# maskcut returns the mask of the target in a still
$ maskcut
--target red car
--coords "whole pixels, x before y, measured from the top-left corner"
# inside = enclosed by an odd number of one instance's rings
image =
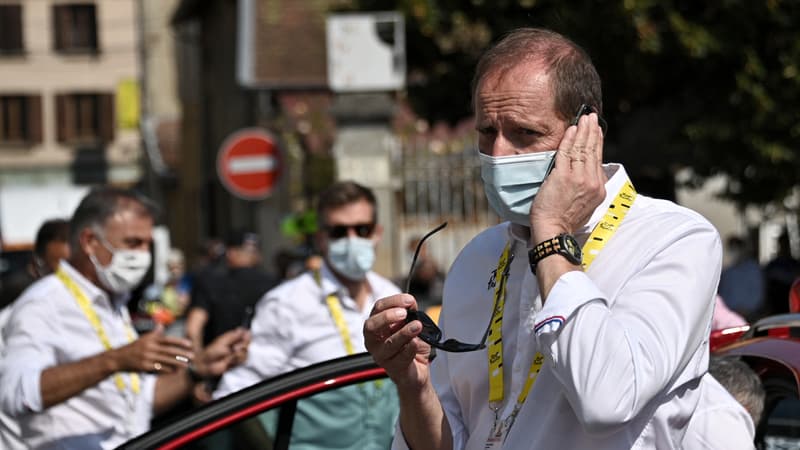
[[[800,372],[800,314],[784,314],[765,318],[750,326],[715,331],[711,337],[712,355],[728,355],[741,357],[761,378],[766,394],[763,417],[756,429],[756,446],[760,449],[800,449]]]
[[[119,449],[174,449],[181,448],[219,450],[247,448],[286,449],[293,448],[293,431],[297,435],[298,404],[357,384],[379,380],[391,387],[384,371],[375,365],[370,355],[365,353],[322,363],[268,380],[207,405],[182,418],[153,430],[123,445]],[[738,355],[753,368],[762,380],[767,394],[763,420],[758,424],[756,441],[758,449],[800,449],[800,400],[797,395],[800,384],[800,337],[800,313],[767,318],[751,326],[713,332],[711,341],[712,353],[718,355]],[[388,440],[395,427],[387,425],[381,431]],[[379,405],[388,409],[397,408],[396,404]]]

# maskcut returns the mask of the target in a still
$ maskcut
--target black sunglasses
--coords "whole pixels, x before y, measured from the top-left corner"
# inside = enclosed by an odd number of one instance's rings
[[[448,352],[467,352],[479,350],[485,348],[490,326],[487,328],[479,344],[467,344],[451,338],[441,342],[442,336],[442,331],[430,317],[424,311],[407,309],[406,323],[416,320],[420,321],[422,325],[422,331],[418,336],[425,342],[433,347]],[[423,236],[417,245],[412,261],[405,289],[405,293],[409,291],[410,281],[414,271],[417,259],[424,241],[437,232],[446,227],[447,221],[440,225]]]
[[[323,228],[330,238],[337,239],[348,236],[349,230],[352,229],[355,231],[356,235],[362,238],[367,238],[371,236],[376,226],[376,223],[360,223],[362,224],[344,225],[325,225]]]

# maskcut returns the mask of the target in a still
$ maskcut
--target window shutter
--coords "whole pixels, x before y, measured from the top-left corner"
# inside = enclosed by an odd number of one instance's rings
[[[56,106],[57,140],[61,143],[65,143],[71,139],[70,126],[71,120],[67,105],[68,100],[67,95],[60,94],[55,96]]]
[[[53,8],[54,50],[64,50],[66,47],[66,36],[68,32],[68,11],[69,5],[54,5]]]
[[[27,131],[28,133],[26,137],[30,143],[41,143],[43,139],[42,120],[42,104],[40,95],[32,95],[27,97]]]
[[[22,27],[22,9],[21,5],[3,5],[6,15],[2,25],[8,28],[3,31],[3,35],[7,40],[5,47],[6,50],[23,50]]]
[[[115,122],[114,99],[114,94],[99,94],[100,130],[100,138],[102,142],[109,143],[113,141],[114,137]]]

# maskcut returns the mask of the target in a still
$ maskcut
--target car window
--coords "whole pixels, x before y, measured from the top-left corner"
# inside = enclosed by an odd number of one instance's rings
[[[767,423],[764,440],[766,450],[784,450],[800,448],[800,399],[793,397],[783,397],[778,403],[767,418]]]
[[[296,450],[328,449],[332,448],[360,450],[365,449],[390,449],[399,407],[395,386],[387,378],[337,388],[285,403],[246,420],[237,422],[195,441],[185,448],[209,450],[227,450],[252,448],[265,449],[275,449],[286,448]]]

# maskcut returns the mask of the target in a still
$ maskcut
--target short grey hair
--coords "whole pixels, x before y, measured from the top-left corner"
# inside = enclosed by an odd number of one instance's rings
[[[508,33],[482,54],[478,61],[472,83],[473,106],[481,82],[487,75],[499,71],[503,72],[523,63],[531,61],[541,61],[546,65],[551,76],[550,81],[554,96],[556,113],[563,120],[570,120],[576,113],[581,104],[585,103],[592,107],[601,116],[603,111],[601,80],[587,52],[574,42],[563,35],[547,29],[527,27],[516,29]]]
[[[755,425],[758,426],[763,412],[765,397],[765,391],[759,377],[750,367],[738,357],[732,356],[719,356],[710,358],[709,371],[712,376],[719,381],[748,412],[751,416]]]
[[[130,209],[140,216],[150,218],[155,222],[159,215],[158,207],[148,198],[135,191],[121,188],[104,186],[94,188],[83,198],[73,214],[69,225],[70,243],[74,252],[80,249],[79,241],[80,233],[86,228],[104,228],[108,219],[119,211],[126,209]]]

